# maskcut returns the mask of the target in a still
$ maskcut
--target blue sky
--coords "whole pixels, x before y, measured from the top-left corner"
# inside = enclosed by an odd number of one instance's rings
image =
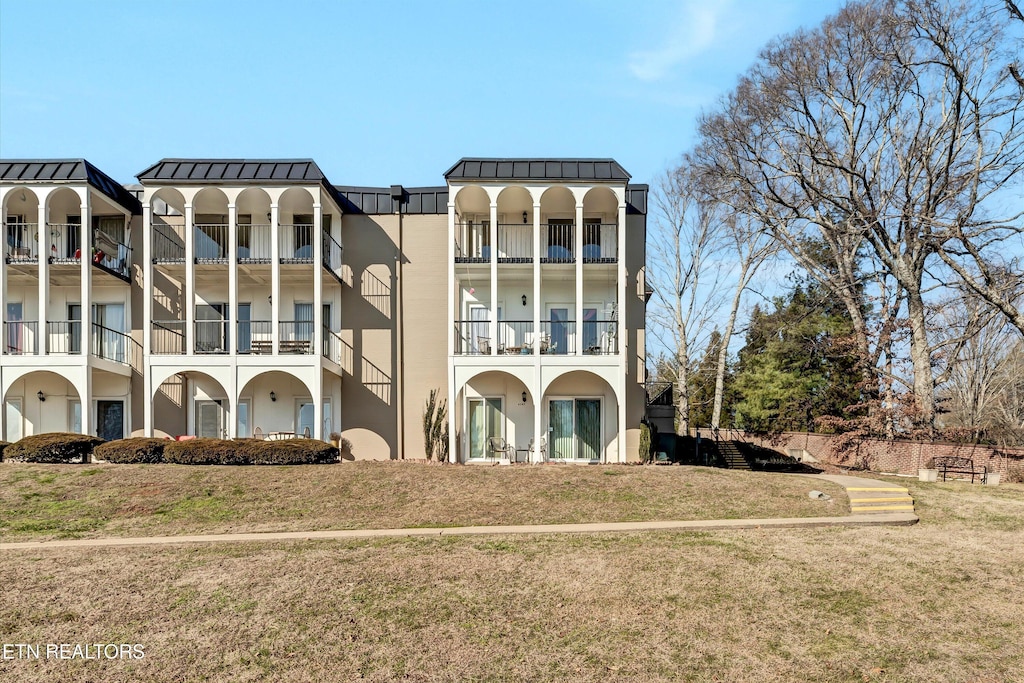
[[[661,0],[640,2],[555,0],[391,2],[214,0],[57,2],[44,0],[0,0],[0,157],[86,157],[120,182],[134,182],[134,175],[162,157],[313,157],[333,183],[360,185],[440,185],[443,172],[462,156],[614,157],[640,182],[650,182],[690,145],[698,112],[729,90],[767,40],[802,26],[812,26],[841,6],[839,0]]]

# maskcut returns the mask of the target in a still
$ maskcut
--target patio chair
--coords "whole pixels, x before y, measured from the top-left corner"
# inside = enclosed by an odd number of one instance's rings
[[[489,337],[477,336],[477,343],[478,353],[484,355],[490,355],[491,349],[491,343]]]
[[[260,427],[256,427],[253,432],[253,438],[259,440],[264,440],[264,435],[262,430]]]
[[[511,462],[515,462],[515,449],[513,445],[507,443],[504,438],[498,437],[490,437],[489,442],[489,450],[492,457],[498,457],[503,459],[507,459]]]
[[[305,427],[304,427],[302,436],[307,439],[311,438],[311,432],[310,428],[307,426]]]

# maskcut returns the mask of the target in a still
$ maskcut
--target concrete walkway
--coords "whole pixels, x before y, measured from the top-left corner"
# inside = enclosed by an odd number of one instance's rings
[[[222,534],[84,539],[0,543],[0,550],[183,544],[198,543],[313,540],[337,540],[394,537],[425,537],[518,534],[552,534],[663,530],[707,531],[714,530],[897,525],[902,526],[915,524],[919,519],[913,512],[913,502],[905,488],[877,480],[841,475],[800,475],[827,480],[841,485],[849,492],[853,514],[845,517],[827,517],[634,522],[534,525],[484,526],[433,528],[343,530]],[[868,502],[875,498],[886,502],[882,503]]]

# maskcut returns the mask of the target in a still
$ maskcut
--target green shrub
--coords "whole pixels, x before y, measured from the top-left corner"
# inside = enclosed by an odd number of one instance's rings
[[[0,441],[0,462],[2,462],[4,458],[4,451],[6,447],[10,445],[10,443],[5,441]]]
[[[246,452],[248,443],[258,443],[207,438],[198,438],[190,440],[170,442],[165,446],[163,455],[165,462],[178,464],[211,465],[223,464],[228,465],[249,464],[249,457]]]
[[[88,435],[55,432],[28,436],[8,446],[4,452],[4,457],[9,461],[44,463],[71,463],[75,462],[88,463],[94,447],[104,443],[103,439]]]
[[[289,465],[312,464],[326,464],[339,462],[339,449],[328,443],[312,439],[296,439],[281,441],[265,441],[249,442],[249,451],[251,455],[251,464],[262,465]]]
[[[641,423],[640,430],[639,456],[642,463],[647,464],[653,461],[652,445],[651,432],[649,426],[645,423]]]
[[[97,446],[93,453],[94,458],[120,464],[145,463],[159,463],[164,462],[163,452],[166,446],[171,442],[165,439],[137,437],[111,441]]]
[[[330,444],[311,439],[300,439],[276,441],[226,440],[203,438],[177,442],[167,442],[163,452],[164,461],[169,463],[203,465],[290,465],[331,463],[339,461],[339,450]]]

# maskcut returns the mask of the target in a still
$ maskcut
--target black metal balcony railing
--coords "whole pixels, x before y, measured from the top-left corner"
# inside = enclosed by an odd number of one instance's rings
[[[100,246],[95,247],[92,256],[92,260],[94,264],[126,280],[129,279],[131,263],[131,248],[124,244],[110,239],[100,240]],[[111,249],[110,254],[105,249]]]
[[[47,352],[53,354],[81,354],[81,321],[47,321]]]
[[[574,354],[576,350],[576,321],[544,320],[541,323],[539,344],[542,354]]]
[[[228,352],[228,320],[195,320],[195,354],[224,354]]]
[[[542,262],[553,263],[571,263],[575,261],[574,246],[574,225],[570,223],[562,223],[550,222],[542,226],[542,247],[544,251],[542,255]]]
[[[332,331],[327,326],[323,326],[323,341],[322,356],[340,365],[342,352],[342,341],[340,337],[336,332]]]
[[[194,227],[195,251],[194,255],[196,263],[214,263],[223,262],[227,259],[229,226],[225,224],[196,224]]]
[[[272,353],[272,322],[267,320],[254,320],[250,321],[237,321],[238,353],[245,354],[264,355]]]
[[[124,364],[128,364],[128,348],[131,337],[125,332],[109,328],[97,323],[92,323],[91,353],[97,357]]]
[[[324,267],[333,272],[337,273],[341,270],[343,255],[343,247],[325,230],[322,234],[322,259]]]
[[[313,224],[287,224],[279,226],[279,258],[282,263],[313,263]]]
[[[163,262],[184,262],[184,241],[174,230],[173,226],[159,225],[154,224],[153,229],[152,256],[154,263]]]
[[[272,259],[272,246],[271,225],[267,224],[238,224],[237,260],[242,263],[270,263]]]
[[[533,224],[498,224],[498,257],[499,263],[531,263],[533,258]]]
[[[616,223],[584,222],[582,257],[585,263],[615,263],[617,259],[617,248],[618,240]]]
[[[489,321],[457,321],[454,326],[455,340],[455,353],[461,355],[489,355],[491,346]]]
[[[498,354],[517,355],[530,354],[532,350],[533,338],[533,321],[507,321],[503,320],[498,322]]]
[[[313,337],[314,323],[310,321],[279,321],[279,353],[284,354],[313,354]]]
[[[152,326],[151,353],[162,355],[180,355],[185,353],[185,321],[177,320],[166,320],[164,321],[153,321]]]
[[[618,353],[618,333],[617,320],[585,320],[582,324],[582,335],[581,346],[584,354],[597,355],[610,355]]]
[[[36,355],[38,351],[38,339],[37,335],[38,321],[5,321],[4,326],[4,337],[6,341],[4,352],[10,355]]]
[[[48,253],[50,262],[58,264],[65,263],[79,263],[81,256],[81,225],[73,223],[48,223],[49,242]]]
[[[9,263],[18,263],[33,262],[38,260],[38,223],[5,223],[5,257]]]

